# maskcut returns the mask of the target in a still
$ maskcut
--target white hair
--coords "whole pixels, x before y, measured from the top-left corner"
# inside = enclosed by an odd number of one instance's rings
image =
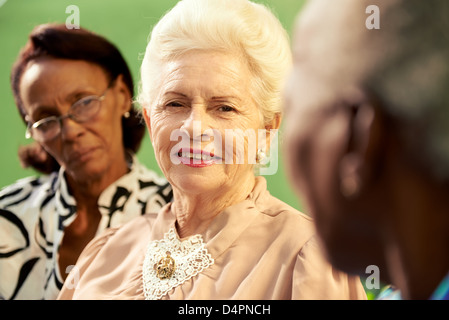
[[[276,115],[282,112],[282,101],[281,94],[286,76],[290,69],[291,63],[291,52],[287,33],[273,13],[264,5],[251,2],[247,0],[180,0],[154,27],[143,60],[141,68],[141,81],[137,101],[144,107],[148,107],[151,103],[158,78],[160,64],[173,60],[191,50],[220,51],[241,56],[245,59],[253,76],[253,98],[258,106],[265,123],[269,123]]]

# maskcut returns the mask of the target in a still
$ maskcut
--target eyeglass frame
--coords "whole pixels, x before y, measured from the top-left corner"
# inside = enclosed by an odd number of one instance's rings
[[[38,142],[43,142],[52,140],[60,134],[62,127],[62,122],[65,118],[69,118],[74,121],[78,123],[84,123],[90,120],[79,121],[70,113],[74,105],[86,99],[90,99],[95,98],[99,103],[100,101],[100,106],[97,111],[93,116],[97,115],[101,107],[101,103],[105,98],[107,93],[111,87],[112,83],[106,88],[103,94],[99,96],[95,95],[91,95],[81,98],[75,102],[70,106],[69,110],[66,114],[59,116],[50,116],[37,121],[32,123],[28,120],[30,116],[26,115],[25,119],[27,122],[27,128],[25,134],[25,139],[30,139],[32,136],[31,129],[36,128],[42,124],[51,121],[55,120],[59,125],[59,132],[52,138]]]

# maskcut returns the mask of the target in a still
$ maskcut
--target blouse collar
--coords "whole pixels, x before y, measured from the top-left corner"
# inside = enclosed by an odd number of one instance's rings
[[[135,155],[127,151],[127,161],[129,172],[121,177],[105,189],[101,194],[98,201],[99,209],[102,215],[110,215],[113,208],[111,208],[112,199],[117,193],[119,187],[124,193],[131,194],[134,189],[138,188],[138,179],[140,163]],[[72,223],[76,216],[76,200],[70,192],[65,175],[65,169],[61,167],[58,173],[58,179],[51,187],[56,196],[56,210],[58,213],[58,228],[61,230]],[[117,203],[116,206],[119,206],[123,204]]]
[[[252,191],[246,200],[231,206],[227,208],[216,216],[205,232],[201,234],[203,240],[211,255],[214,259],[220,256],[242,233],[263,210],[265,202],[269,195],[265,178],[261,177],[256,177],[256,184]],[[151,241],[162,239],[167,232],[173,227],[176,232],[176,218],[170,209],[171,203],[163,207],[160,213],[156,215],[152,229]],[[178,238],[180,236],[176,233]]]

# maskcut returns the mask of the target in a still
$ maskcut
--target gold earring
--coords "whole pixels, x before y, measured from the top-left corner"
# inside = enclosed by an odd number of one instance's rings
[[[258,149],[256,155],[256,162],[259,164],[265,164],[265,163],[267,159],[266,159],[267,157],[265,153],[262,149]]]
[[[130,117],[130,112],[128,111],[124,113],[123,116],[123,117],[127,119],[128,118]]]

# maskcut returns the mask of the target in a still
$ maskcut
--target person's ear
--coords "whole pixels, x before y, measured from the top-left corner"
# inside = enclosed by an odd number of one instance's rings
[[[142,114],[148,130],[150,137],[151,141],[153,140],[152,138],[152,134],[150,116],[150,109],[147,107],[142,107]]]
[[[129,117],[129,113],[132,107],[132,98],[131,93],[129,89],[125,83],[123,79],[123,75],[121,73],[116,79],[114,85],[114,89],[117,95],[118,101],[119,110],[120,110],[122,115],[128,115]]]
[[[366,102],[350,107],[349,113],[348,130],[348,138],[347,149],[341,158],[339,166],[340,190],[343,196],[347,198],[353,198],[359,195],[362,191],[364,186],[368,184],[371,179],[375,178],[379,164],[379,161],[382,150],[382,118],[379,111],[375,106],[374,102],[366,101]]]
[[[280,113],[276,113],[274,117],[270,123],[266,124],[265,123],[266,137],[266,151],[270,150],[270,148],[272,141],[276,136],[280,127],[282,119],[282,114]]]

